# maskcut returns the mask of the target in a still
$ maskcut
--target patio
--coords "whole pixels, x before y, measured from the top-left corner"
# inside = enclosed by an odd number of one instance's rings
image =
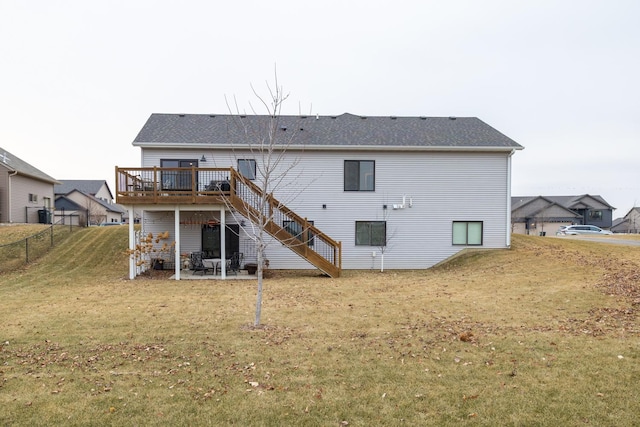
[[[221,274],[204,274],[200,271],[195,271],[187,269],[180,270],[180,276],[181,280],[222,280]],[[226,280],[256,280],[258,276],[247,274],[245,270],[240,270],[237,275],[235,274],[226,274]],[[171,276],[170,275],[169,279],[175,279],[175,274]]]

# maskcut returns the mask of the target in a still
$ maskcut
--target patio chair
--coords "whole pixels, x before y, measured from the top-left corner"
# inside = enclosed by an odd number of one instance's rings
[[[205,266],[203,262],[203,252],[193,252],[191,255],[191,268],[194,272],[193,274],[200,272],[204,275],[209,271],[213,274],[213,268]]]
[[[232,255],[228,265],[228,271],[229,273],[233,272],[236,276],[237,275],[241,265],[243,258],[243,253],[236,252],[232,254]]]

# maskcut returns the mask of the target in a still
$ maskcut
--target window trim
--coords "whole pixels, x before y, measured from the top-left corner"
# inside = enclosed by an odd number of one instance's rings
[[[375,192],[376,182],[376,160],[359,160],[349,159],[344,161],[343,170],[343,187],[344,191],[367,192]],[[361,182],[360,171],[362,163],[371,163],[373,171],[372,174],[372,189],[366,189],[368,188],[363,189],[363,184],[367,185],[366,184],[366,178],[364,183]],[[357,164],[357,189],[352,189],[348,188],[347,171],[347,163],[351,164],[353,163]]]
[[[484,221],[452,221],[452,246],[483,246],[484,238]],[[469,224],[480,224],[480,243],[469,243]],[[455,239],[456,237],[455,232],[456,224],[465,224],[466,228],[465,233],[466,231],[465,243],[456,243]]]
[[[375,221],[355,221],[355,246],[361,246],[382,247],[386,247],[387,243],[387,221],[373,220]],[[373,238],[372,228],[371,225],[374,224],[384,224],[384,240],[382,243],[378,242],[372,242]],[[359,236],[358,231],[361,224],[369,224],[368,239],[366,243],[359,243]]]

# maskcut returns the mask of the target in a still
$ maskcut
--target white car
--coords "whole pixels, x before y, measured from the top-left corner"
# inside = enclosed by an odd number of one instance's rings
[[[559,235],[598,235],[596,234],[605,235],[609,235],[613,234],[611,231],[602,229],[596,226],[590,225],[573,225],[569,226],[564,226],[560,228],[556,234]]]

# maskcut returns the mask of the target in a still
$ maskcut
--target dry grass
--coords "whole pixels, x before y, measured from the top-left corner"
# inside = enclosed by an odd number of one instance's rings
[[[26,238],[34,235],[50,227],[50,225],[44,224],[0,224],[0,245],[7,244],[22,240]]]
[[[4,343],[0,351],[0,422],[5,425],[348,425],[634,425],[640,410],[638,353],[640,326],[636,315],[639,283],[640,249],[565,239],[514,236],[513,250],[472,253],[429,271],[348,271],[340,280],[321,277],[315,272],[276,272],[265,284],[262,329],[252,328],[256,284],[250,281],[172,281],[157,279],[126,280],[126,231],[107,227],[80,231],[66,245],[27,269],[0,277],[0,340]]]

